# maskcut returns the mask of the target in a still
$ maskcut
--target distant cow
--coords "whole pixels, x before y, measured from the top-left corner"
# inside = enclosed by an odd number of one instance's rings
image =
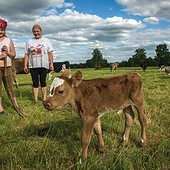
[[[101,70],[102,68],[100,65],[98,66],[97,67],[96,65],[95,70]]]
[[[69,63],[70,62],[67,61],[63,62],[55,62],[54,65],[54,71],[57,72],[62,72],[60,73],[65,72],[66,73],[67,71],[67,74],[71,74]],[[53,71],[49,71],[48,81],[49,80],[51,80],[54,72]]]
[[[12,64],[13,78],[16,85],[16,87],[18,87],[18,83],[16,75],[19,74],[28,74],[24,72],[24,58],[14,58],[16,59],[12,59]]]
[[[24,71],[24,58],[14,58],[16,59],[12,59],[12,66],[13,72],[15,72],[17,74],[26,74]]]
[[[162,65],[162,67],[161,65],[159,71],[165,72],[166,74],[170,75],[170,66],[166,66]]]
[[[70,68],[68,69],[67,69],[65,64],[62,65],[62,70],[59,72],[63,73],[61,74],[66,76],[65,77],[71,78],[71,72]]]
[[[54,62],[54,71],[56,72],[60,72],[62,69],[63,64],[64,64],[66,69],[69,69],[70,68],[70,64],[69,61],[65,61],[63,62]]]
[[[144,70],[142,71],[146,71],[147,67],[148,67],[148,63],[144,62],[140,64],[140,67]]]
[[[52,83],[50,87],[50,95],[44,103],[44,107],[49,110],[58,109],[63,107],[68,104],[83,120],[82,142],[82,146],[81,157],[80,162],[86,160],[87,158],[88,147],[90,142],[93,129],[96,133],[98,139],[99,145],[99,151],[103,152],[104,148],[104,142],[102,136],[100,117],[105,113],[112,110],[116,110],[123,109],[125,116],[125,125],[123,139],[123,145],[125,146],[128,144],[130,131],[135,116],[132,107],[136,108],[141,128],[141,141],[144,145],[146,141],[146,133],[145,131],[147,120],[145,113],[144,104],[144,99],[142,91],[142,81],[140,75],[137,73],[129,73],[122,75],[112,77],[108,78],[99,78],[88,80],[82,80],[82,71],[76,71],[71,78],[59,77],[55,78]]]
[[[110,66],[110,72],[112,72],[117,69],[118,65],[117,63],[111,63]]]

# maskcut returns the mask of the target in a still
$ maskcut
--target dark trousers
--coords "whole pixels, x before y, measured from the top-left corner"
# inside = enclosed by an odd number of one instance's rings
[[[44,68],[31,68],[30,71],[31,76],[33,84],[34,89],[35,88],[38,88],[40,82],[41,87],[46,87],[46,79],[48,71],[48,69]]]

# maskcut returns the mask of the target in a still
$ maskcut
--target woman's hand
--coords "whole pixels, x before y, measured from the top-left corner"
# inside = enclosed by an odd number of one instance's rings
[[[8,49],[6,45],[3,45],[3,47],[1,49],[2,52],[4,52],[8,53]]]
[[[1,49],[1,53],[2,52],[0,56],[0,59],[5,59],[7,56],[8,51],[7,46],[4,45]]]
[[[53,64],[50,64],[50,69],[49,67],[50,71],[54,71],[54,67]]]
[[[27,66],[24,67],[24,72],[27,73],[29,72],[29,70]]]

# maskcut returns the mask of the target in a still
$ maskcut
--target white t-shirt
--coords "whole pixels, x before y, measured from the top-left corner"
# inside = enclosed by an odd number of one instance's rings
[[[1,49],[4,45],[7,46],[7,49],[10,50],[10,45],[11,39],[6,37],[4,39],[0,44],[0,56],[2,52],[1,53]],[[11,59],[8,55],[7,58],[7,66],[11,66]],[[4,60],[0,60],[0,67],[4,67]]]
[[[48,52],[52,52],[53,50],[53,48],[51,42],[50,43],[49,39],[43,37],[39,39],[37,39],[33,38],[28,40],[26,44],[25,53],[27,53],[29,57],[29,68],[38,68],[43,67],[49,69],[49,61]]]

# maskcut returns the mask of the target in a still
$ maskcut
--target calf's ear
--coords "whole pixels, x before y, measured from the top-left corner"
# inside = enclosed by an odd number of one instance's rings
[[[70,78],[69,77],[71,76],[70,71],[69,69],[65,69],[67,70],[63,70],[61,76],[62,77]]]
[[[73,88],[74,86],[77,87],[79,87],[77,86],[81,83],[82,79],[82,72],[81,71],[77,71],[76,74],[75,72],[71,78],[71,83]]]

